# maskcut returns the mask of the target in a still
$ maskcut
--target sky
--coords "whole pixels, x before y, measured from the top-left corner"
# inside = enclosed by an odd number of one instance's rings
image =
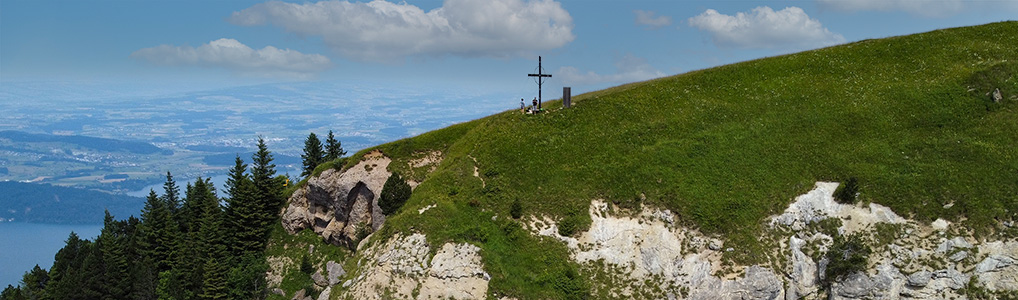
[[[187,0],[1,0],[0,5],[0,84],[16,82],[93,82],[157,87],[208,88],[295,81],[320,82],[364,81],[396,85],[468,86],[518,92],[529,99],[537,85],[525,74],[537,71],[537,57],[542,55],[544,71],[553,75],[545,85],[544,95],[557,95],[563,86],[571,86],[576,93],[726,64],[862,40],[1018,19],[1018,0],[810,0],[794,1],[482,0],[370,1],[311,1]]]

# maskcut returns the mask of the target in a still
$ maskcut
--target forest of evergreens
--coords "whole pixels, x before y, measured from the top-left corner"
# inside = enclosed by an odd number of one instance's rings
[[[62,249],[57,252],[53,266],[48,271],[37,266],[25,274],[20,286],[7,286],[0,294],[1,299],[264,299],[266,262],[264,252],[272,224],[278,220],[278,211],[284,202],[283,192],[287,179],[283,176],[276,176],[273,156],[260,138],[257,151],[252,157],[251,168],[237,155],[221,198],[209,178],[199,178],[192,183],[186,183],[183,194],[168,171],[162,196],[151,190],[139,219],[133,216],[118,221],[107,211],[103,230],[95,240],[84,240],[71,233]]]

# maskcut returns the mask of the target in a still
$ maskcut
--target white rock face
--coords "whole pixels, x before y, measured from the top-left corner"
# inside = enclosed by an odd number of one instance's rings
[[[832,217],[841,218],[843,223],[839,231],[843,233],[852,233],[877,223],[903,224],[907,221],[896,214],[887,207],[878,204],[872,203],[865,207],[841,204],[835,201],[833,195],[839,184],[835,182],[817,182],[814,189],[803,195],[796,197],[794,202],[779,216],[772,217],[771,225],[784,225],[798,231],[808,224]]]
[[[490,276],[484,272],[478,247],[468,244],[458,244],[446,243],[433,257],[429,257],[430,248],[423,234],[414,234],[409,236],[396,235],[385,243],[365,249],[367,265],[361,268],[364,273],[357,276],[349,283],[350,295],[357,299],[381,299],[386,298],[409,299],[414,298],[414,290],[418,291],[417,299],[482,299],[486,297],[488,283]]]
[[[755,266],[747,268],[745,277],[739,279],[725,280],[711,275],[720,258],[720,252],[704,247],[697,249],[689,249],[691,253],[683,255],[683,242],[687,233],[700,241],[708,239],[690,231],[686,231],[674,226],[674,216],[670,211],[645,208],[641,215],[636,217],[617,217],[609,215],[608,204],[602,201],[594,200],[589,210],[592,221],[590,229],[575,239],[558,235],[554,222],[546,218],[540,222],[546,225],[542,228],[533,228],[538,234],[556,237],[566,243],[572,251],[572,258],[582,264],[593,267],[606,267],[621,274],[631,282],[637,282],[641,285],[647,278],[661,278],[650,283],[673,297],[688,287],[689,299],[784,299],[784,289],[781,282],[772,270]],[[620,282],[610,284],[619,288],[611,288],[612,296],[625,298],[633,296],[625,285]],[[647,286],[638,286],[634,288],[653,288]],[[602,262],[604,266],[596,266]]]
[[[975,267],[975,273],[978,278],[979,282],[984,284],[989,289],[995,291],[1018,291],[1018,241],[997,241],[984,244],[979,247],[980,253],[984,253],[988,256]]]
[[[791,299],[797,299],[804,296],[816,293],[818,289],[817,285],[818,273],[817,266],[811,258],[800,250],[805,241],[794,236],[789,238],[789,247],[791,251],[790,263],[791,270],[789,273],[789,279],[791,284],[787,293]]]

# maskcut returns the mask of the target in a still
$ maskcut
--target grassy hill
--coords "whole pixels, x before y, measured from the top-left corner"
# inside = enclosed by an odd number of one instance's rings
[[[581,231],[591,222],[585,212],[592,199],[605,199],[627,209],[647,204],[674,210],[684,224],[724,238],[738,250],[724,255],[739,263],[762,261],[766,249],[757,238],[766,217],[784,209],[792,198],[812,188],[814,181],[842,181],[853,176],[860,181],[860,200],[890,206],[896,213],[927,222],[939,218],[965,223],[982,235],[996,233],[1001,221],[1018,219],[1018,47],[1018,22],[1004,22],[860,42],[712,68],[575,96],[572,109],[561,109],[561,102],[545,103],[551,112],[535,116],[509,111],[361,151],[354,158],[377,148],[395,160],[389,168],[422,182],[404,208],[388,220],[381,237],[405,231],[425,232],[433,245],[446,241],[468,241],[481,246],[493,293],[531,298],[560,298],[578,293],[587,283],[568,260],[567,250],[558,242],[521,233],[519,225],[509,219],[510,202],[519,199],[526,215],[547,215]],[[407,161],[437,150],[445,156],[436,170],[408,169]],[[998,87],[1006,99],[993,104],[988,93]],[[437,203],[427,214],[417,214],[417,209]]]

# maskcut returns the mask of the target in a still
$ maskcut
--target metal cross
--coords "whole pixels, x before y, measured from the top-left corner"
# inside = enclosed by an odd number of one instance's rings
[[[544,82],[544,77],[552,77],[552,74],[543,74],[542,61],[541,56],[539,56],[539,61],[538,72],[535,74],[528,74],[528,77],[536,77],[539,88],[538,107],[540,110],[542,102],[541,95],[541,87]]]

